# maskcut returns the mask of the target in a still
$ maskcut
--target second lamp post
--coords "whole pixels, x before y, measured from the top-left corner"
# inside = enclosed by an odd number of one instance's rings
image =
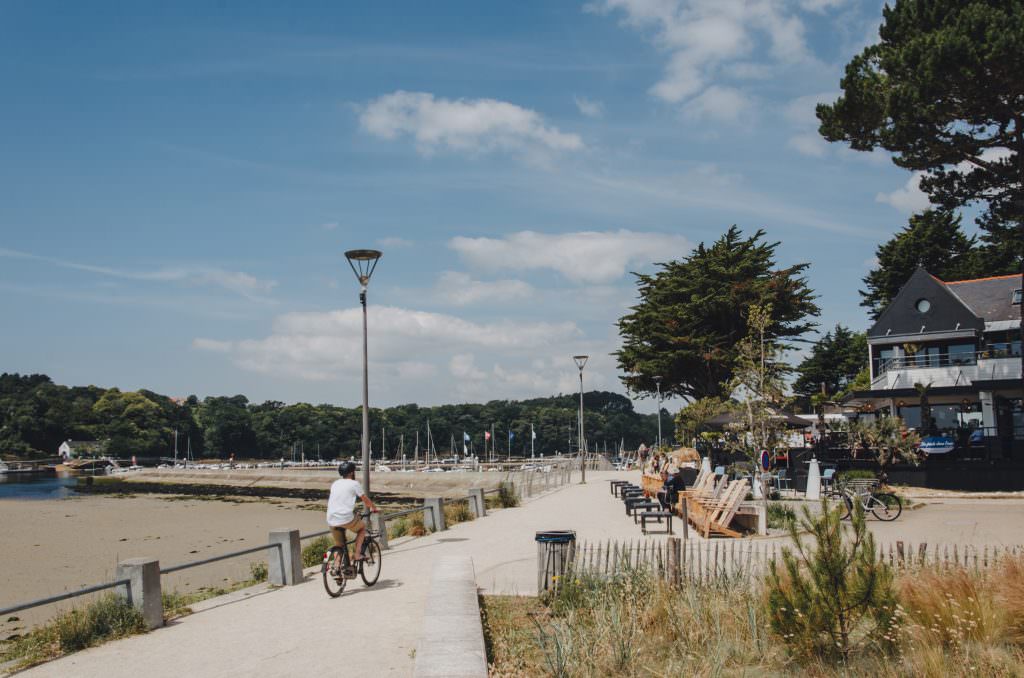
[[[584,431],[583,404],[583,370],[589,356],[585,355],[577,355],[573,357],[579,371],[580,385],[579,422],[579,451],[581,459],[581,483],[586,483],[586,449]]]

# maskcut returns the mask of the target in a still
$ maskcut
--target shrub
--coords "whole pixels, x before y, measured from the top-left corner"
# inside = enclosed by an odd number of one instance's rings
[[[796,514],[792,507],[783,503],[773,503],[768,503],[767,510],[767,520],[769,528],[778,529],[788,529],[790,525],[796,522]]]
[[[519,506],[520,500],[518,495],[515,490],[514,484],[508,481],[504,481],[499,485],[498,492],[498,505],[502,508],[509,508]]]
[[[305,547],[302,551],[302,559],[303,567],[312,567],[322,563],[325,552],[334,545],[333,539],[325,535],[316,538]]]
[[[267,581],[268,577],[268,564],[264,561],[255,561],[250,563],[250,581],[257,583],[261,583]]]
[[[832,509],[824,499],[821,514],[815,518],[806,506],[798,526],[811,534],[813,545],[800,541],[797,522],[789,525],[793,549],[782,549],[782,570],[773,561],[770,565],[767,602],[772,630],[785,641],[793,655],[848,661],[851,651],[868,642],[885,648],[895,645],[896,599],[891,569],[877,560],[874,538],[867,530],[863,509],[855,502],[850,538],[845,540],[839,509]]]
[[[114,639],[146,631],[145,624],[141,613],[122,597],[111,594],[93,601],[83,608],[77,608],[61,614],[45,625],[35,629],[22,636],[13,638],[0,644],[0,662],[13,661],[15,665],[4,668],[10,670],[16,667],[25,667]]]
[[[854,479],[876,479],[877,475],[874,471],[865,469],[851,469],[839,472],[836,477],[839,481],[843,482]]]
[[[403,516],[390,522],[388,529],[388,539],[395,539],[407,535],[409,532],[409,522],[406,517]]]
[[[445,503],[444,510],[446,525],[452,525],[473,520],[475,517],[472,510],[470,509],[468,501],[464,501],[460,500],[449,503]]]
[[[423,536],[429,533],[425,523],[423,513],[420,512],[412,514],[408,517],[409,521],[408,536]]]

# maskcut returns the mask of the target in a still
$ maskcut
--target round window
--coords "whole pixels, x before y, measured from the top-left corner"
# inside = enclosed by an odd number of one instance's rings
[[[922,298],[917,301],[915,306],[918,312],[922,313],[927,313],[930,309],[930,304],[929,300]]]

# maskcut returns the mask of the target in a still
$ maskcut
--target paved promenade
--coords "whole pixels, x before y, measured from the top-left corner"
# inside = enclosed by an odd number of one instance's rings
[[[627,472],[588,472],[588,485],[575,484],[536,498],[515,509],[497,510],[483,519],[455,526],[447,531],[404,542],[385,553],[380,581],[370,590],[358,582],[350,584],[342,598],[330,599],[323,590],[318,570],[301,585],[273,590],[250,590],[195,606],[196,613],[156,631],[87,650],[20,674],[27,676],[136,677],[183,676],[274,676],[323,675],[324,671],[369,676],[411,676],[431,571],[436,557],[467,555],[473,559],[478,585],[488,592],[534,594],[536,587],[536,548],[533,535],[537,530],[574,529],[581,540],[641,538],[639,529],[624,513],[621,502],[609,495],[608,480],[615,477],[639,482],[639,472]],[[651,535],[648,539],[661,540],[666,537]]]

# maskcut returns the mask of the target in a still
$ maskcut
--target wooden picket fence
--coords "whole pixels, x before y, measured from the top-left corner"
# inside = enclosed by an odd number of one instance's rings
[[[605,578],[632,570],[644,570],[672,582],[692,581],[703,582],[764,575],[770,562],[781,562],[782,549],[792,547],[788,542],[760,540],[732,540],[684,541],[678,538],[663,540],[640,539],[621,541],[580,542],[573,548],[569,567],[575,573]],[[981,571],[995,565],[1002,558],[1024,556],[1024,545],[987,545],[933,544],[896,541],[877,544],[877,558],[900,571],[926,567],[944,569],[960,567]]]

